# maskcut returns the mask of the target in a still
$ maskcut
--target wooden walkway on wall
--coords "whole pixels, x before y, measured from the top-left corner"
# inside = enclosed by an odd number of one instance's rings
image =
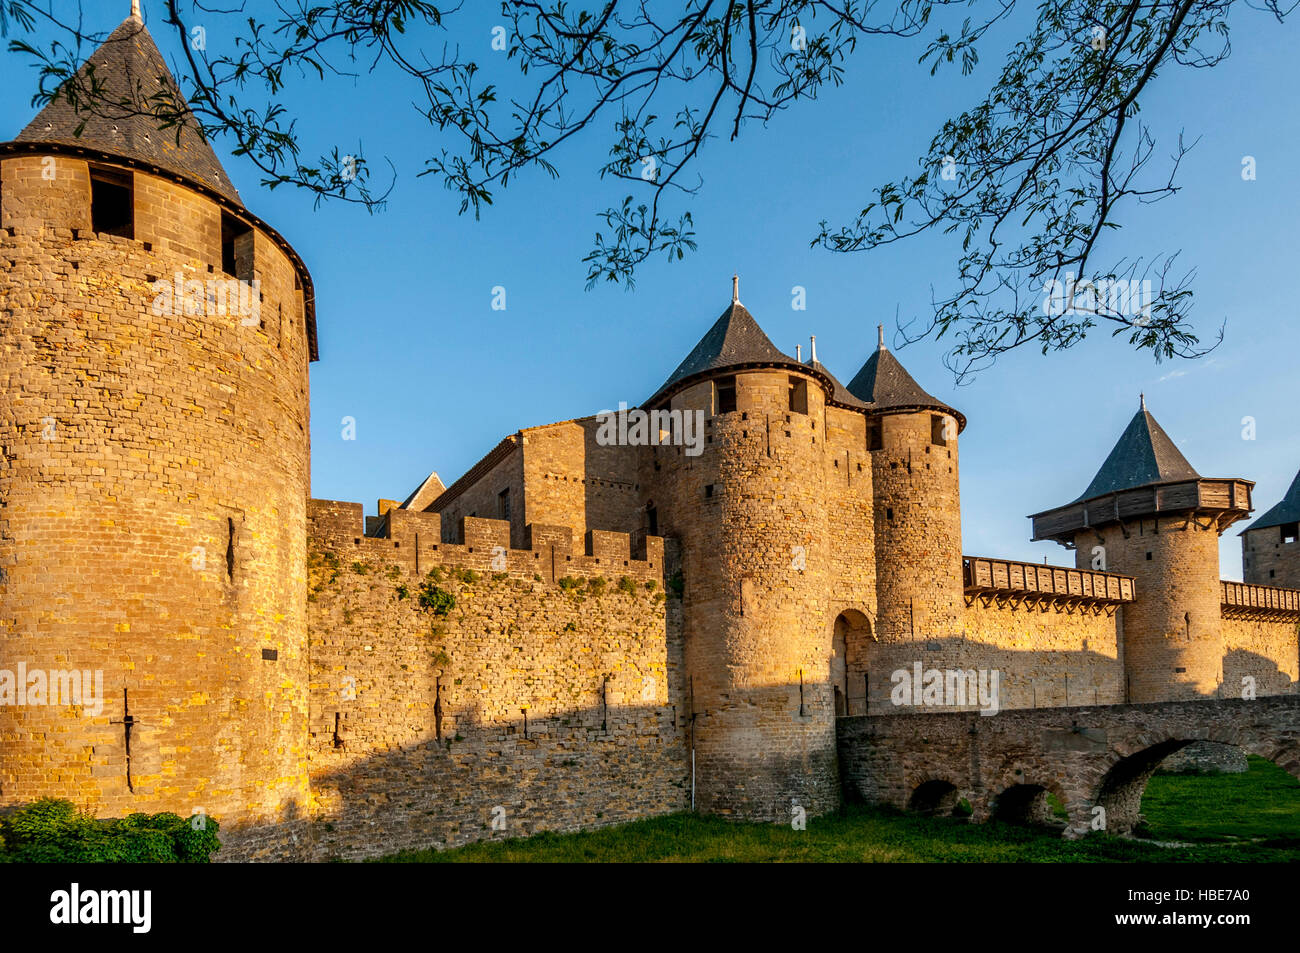
[[[967,605],[972,605],[978,599],[987,604],[1036,605],[1045,610],[1050,607],[1070,612],[1077,608],[1113,612],[1116,606],[1134,600],[1134,581],[1132,577],[1113,573],[981,557],[963,556],[964,586]]]

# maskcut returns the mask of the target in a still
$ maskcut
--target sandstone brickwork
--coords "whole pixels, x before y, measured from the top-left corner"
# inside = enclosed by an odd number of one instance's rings
[[[294,823],[307,812],[307,656],[304,591],[309,462],[307,385],[308,346],[299,279],[286,249],[256,225],[242,243],[238,276],[223,273],[220,205],[208,194],[144,172],[118,169],[134,186],[134,238],[95,233],[91,222],[90,163],[67,155],[37,153],[0,160],[0,331],[4,344],[4,396],[0,403],[0,499],[0,668],[102,671],[104,708],[94,717],[77,706],[0,706],[0,806],[71,794],[79,804],[106,816],[161,809],[219,815],[231,855],[292,854]],[[186,280],[260,281],[260,319],[247,324],[241,314],[157,307],[156,281],[174,282],[178,273]],[[124,717],[133,718],[128,780]],[[241,831],[275,827],[272,838],[252,833],[240,847]]]
[[[439,545],[438,514],[415,514],[387,538],[360,537],[360,507],[313,500],[308,613],[312,680],[310,738],[314,856],[320,859],[382,855],[399,849],[454,846],[479,839],[594,827],[689,808],[689,784],[678,655],[679,633],[662,586],[662,541],[651,538],[647,559],[630,559],[628,537],[608,534],[593,548],[602,555],[575,554],[554,535],[535,549],[495,552],[484,543],[505,537],[506,525],[480,519],[466,528],[469,545]],[[445,614],[422,606],[421,594],[437,588],[456,600]],[[563,576],[552,578],[551,550],[560,550]],[[415,530],[425,530],[416,550]]]
[[[1250,481],[1200,478],[1142,405],[1083,497],[1034,516],[1034,535],[1076,549],[1077,570],[963,556],[957,441],[966,417],[924,391],[880,341],[846,388],[819,360],[778,350],[733,292],[731,304],[659,389],[635,408],[676,415],[653,439],[609,439],[600,414],[515,431],[446,489],[435,474],[364,519],[360,505],[310,499],[308,364],[318,356],[310,275],[290,245],[245,207],[203,138],[189,128],[176,149],[159,150],[148,129],[93,122],[77,142],[66,107],[52,105],[13,142],[0,144],[0,788],[0,811],[46,796],[65,797],[102,816],[164,810],[220,817],[224,860],[359,857],[551,830],[578,830],[691,807],[726,818],[780,822],[836,809],[844,793],[935,812],[968,794],[979,816],[1044,817],[1047,790],[1064,798],[1076,833],[1092,806],[1107,806],[1121,831],[1135,824],[1141,785],[1162,759],[1195,740],[1241,745],[1296,770],[1294,723],[1300,668],[1300,573],[1288,535],[1300,509],[1300,483],[1245,535],[1248,586],[1219,580],[1218,537],[1252,510]],[[13,703],[3,686],[15,669],[100,673],[104,707]],[[158,81],[166,66],[135,16],[95,55]],[[997,675],[995,707],[966,694],[902,703],[893,688],[916,671],[942,673],[952,686]]]

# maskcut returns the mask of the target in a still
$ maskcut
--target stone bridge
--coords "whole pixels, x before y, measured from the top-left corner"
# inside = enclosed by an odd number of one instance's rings
[[[1047,793],[1055,794],[1070,814],[1065,836],[1079,836],[1102,825],[1113,834],[1129,833],[1138,820],[1142,794],[1149,779],[1163,758],[1198,740],[1235,745],[1272,761],[1300,779],[1300,696],[1288,695],[1249,700],[1214,700],[1105,706],[1015,709],[984,717],[977,712],[890,714],[838,718],[837,729],[841,777],[847,797],[931,813],[949,813],[964,797],[973,809],[972,820],[983,821],[993,817],[1022,822],[1049,821]]]

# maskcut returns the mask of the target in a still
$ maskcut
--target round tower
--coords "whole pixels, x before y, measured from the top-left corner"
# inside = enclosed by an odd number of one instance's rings
[[[1248,584],[1287,588],[1300,588],[1300,473],[1298,473],[1282,499],[1248,526],[1241,534],[1243,563],[1243,580]]]
[[[839,806],[827,590],[828,580],[825,408],[835,386],[818,364],[801,362],[778,351],[734,294],[734,301],[645,407],[699,415],[707,437],[702,454],[692,457],[680,446],[655,447],[652,493],[660,532],[681,540],[684,651],[696,808],[708,814],[788,823],[802,811],[811,816]]]
[[[1,402],[0,667],[9,671],[10,696],[0,679],[0,807],[60,796],[105,817],[159,811],[215,816],[222,823],[223,859],[294,855],[309,806],[306,760],[308,679],[305,613],[305,503],[309,490],[308,365],[317,353],[310,279],[300,259],[280,236],[246,209],[194,121],[162,132],[149,114],[151,97],[175,84],[141,19],[132,13],[82,67],[107,87],[93,115],[58,97],[12,142],[0,145],[0,316],[6,384]],[[143,96],[137,110],[117,104]]]
[[[908,644],[961,639],[964,613],[959,480],[958,434],[965,428],[965,417],[924,391],[885,346],[882,327],[877,350],[848,385],[848,390],[870,408],[867,431],[872,463],[878,616],[876,629],[885,670],[903,663]],[[891,687],[887,677],[874,678],[871,688],[872,710],[886,701]]]
[[[1135,703],[1196,699],[1217,694],[1222,680],[1224,647],[1221,625],[1222,584],[1220,580],[1218,542],[1224,529],[1250,512],[1250,481],[1201,478],[1146,409],[1145,400],[1085,492],[1071,504],[1034,515],[1034,540],[1052,539],[1076,550],[1077,567],[1117,572],[1133,576],[1135,600],[1120,609],[1128,702]]]

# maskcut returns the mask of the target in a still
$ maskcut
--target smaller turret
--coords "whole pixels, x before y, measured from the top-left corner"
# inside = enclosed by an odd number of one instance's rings
[[[1033,540],[1054,540],[1076,551],[1078,568],[1118,572],[1135,577],[1135,601],[1122,609],[1125,669],[1130,703],[1189,699],[1217,694],[1222,675],[1224,644],[1221,628],[1221,595],[1217,539],[1228,526],[1249,514],[1252,483],[1240,479],[1201,478],[1149,412],[1142,396],[1139,409],[1084,492],[1072,503],[1033,515]]]
[[[1283,499],[1245,528],[1241,534],[1243,558],[1243,578],[1246,583],[1286,588],[1300,588],[1300,473],[1297,473]]]
[[[866,437],[872,460],[878,608],[877,638],[884,643],[961,637],[964,614],[957,436],[966,424],[964,416],[924,391],[885,345],[882,325],[878,329],[878,348],[848,384],[847,391],[868,409]]]

